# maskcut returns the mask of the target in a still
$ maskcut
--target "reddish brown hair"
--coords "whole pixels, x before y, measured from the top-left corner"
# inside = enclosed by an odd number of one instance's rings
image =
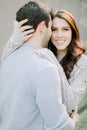
[[[65,56],[60,63],[62,66],[64,70],[65,74],[68,80],[70,77],[70,75],[73,69],[74,65],[74,63],[75,65],[82,53],[83,54],[85,52],[85,48],[83,44],[80,43],[80,33],[75,19],[71,13],[65,10],[61,10],[56,12],[55,12],[53,16],[53,18],[57,17],[61,19],[63,19],[70,25],[72,32],[72,36],[71,43],[69,44],[67,52]],[[52,44],[51,39],[48,44],[48,48],[55,54],[56,57],[57,55],[57,51],[56,47]]]

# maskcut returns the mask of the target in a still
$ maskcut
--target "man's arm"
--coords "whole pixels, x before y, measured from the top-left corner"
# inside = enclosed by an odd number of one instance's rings
[[[40,110],[40,112],[44,120],[44,126],[46,130],[73,130],[75,128],[75,124],[73,119],[70,118],[66,111],[66,109],[64,105],[62,103],[61,91],[60,78],[59,74],[57,70],[56,66],[52,65],[49,68],[49,66],[41,70],[40,71],[38,76],[36,76],[40,78],[36,78],[36,99],[38,106]]]

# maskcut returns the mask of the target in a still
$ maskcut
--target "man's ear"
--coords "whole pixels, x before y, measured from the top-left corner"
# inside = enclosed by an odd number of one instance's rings
[[[42,33],[46,30],[46,26],[44,21],[42,21],[39,25],[39,29],[40,33]]]

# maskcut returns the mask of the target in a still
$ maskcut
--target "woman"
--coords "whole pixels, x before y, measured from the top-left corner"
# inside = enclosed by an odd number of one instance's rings
[[[55,64],[58,66],[58,70],[60,74],[61,78],[62,90],[62,98],[63,102],[66,106],[67,110],[70,114],[73,109],[75,110],[75,106],[78,105],[82,98],[85,92],[85,90],[87,86],[87,79],[85,75],[87,74],[87,57],[83,54],[85,53],[85,49],[83,45],[79,42],[80,40],[80,36],[78,28],[74,18],[70,12],[64,10],[58,11],[53,14],[53,15],[52,36],[48,44],[48,48],[53,52],[55,56],[47,50],[48,49],[42,50],[37,50],[35,53]],[[5,49],[4,50],[2,59],[14,51],[19,47],[22,45],[25,40],[33,35],[34,30],[29,28],[33,28],[29,26],[22,26],[23,24],[27,22],[27,20],[24,20],[19,23],[16,22],[15,25],[16,25],[13,36],[10,39],[6,45]],[[60,63],[62,66],[63,67],[59,66],[59,65],[56,59],[56,57]],[[65,75],[64,73],[65,71]]]
[[[79,102],[80,102],[82,98],[84,94],[85,91],[84,91],[87,86],[87,79],[86,75],[87,71],[87,56],[85,54],[85,49],[84,45],[80,43],[80,35],[78,27],[76,22],[75,19],[70,12],[64,10],[60,10],[60,11],[55,12],[53,17],[52,32],[52,36],[48,44],[48,48],[53,52],[57,59],[60,63],[63,68],[64,71],[67,79],[69,83],[72,88],[78,89],[82,91],[83,88],[83,91],[80,96],[82,96],[82,97],[79,98]]]
[[[57,58],[60,63],[64,69],[64,71],[66,75],[66,76],[68,80],[71,76],[71,72],[73,71],[74,66],[82,55],[83,54],[85,53],[85,47],[80,42],[80,35],[79,30],[77,26],[76,22],[73,16],[68,11],[63,10],[56,12],[54,15],[52,29],[52,36],[50,41],[49,44],[48,48],[52,51]]]

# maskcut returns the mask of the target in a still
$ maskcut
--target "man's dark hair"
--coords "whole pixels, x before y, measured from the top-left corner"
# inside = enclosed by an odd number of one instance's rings
[[[47,26],[48,28],[48,24],[50,20],[50,13],[51,13],[49,8],[48,10],[46,6],[46,9],[44,5],[43,7],[43,5],[39,3],[34,1],[31,1],[29,2],[19,9],[17,13],[16,14],[16,19],[19,23],[21,20],[28,19],[28,22],[23,25],[32,25],[35,30],[36,30],[37,27],[40,22],[45,21],[46,28]]]

